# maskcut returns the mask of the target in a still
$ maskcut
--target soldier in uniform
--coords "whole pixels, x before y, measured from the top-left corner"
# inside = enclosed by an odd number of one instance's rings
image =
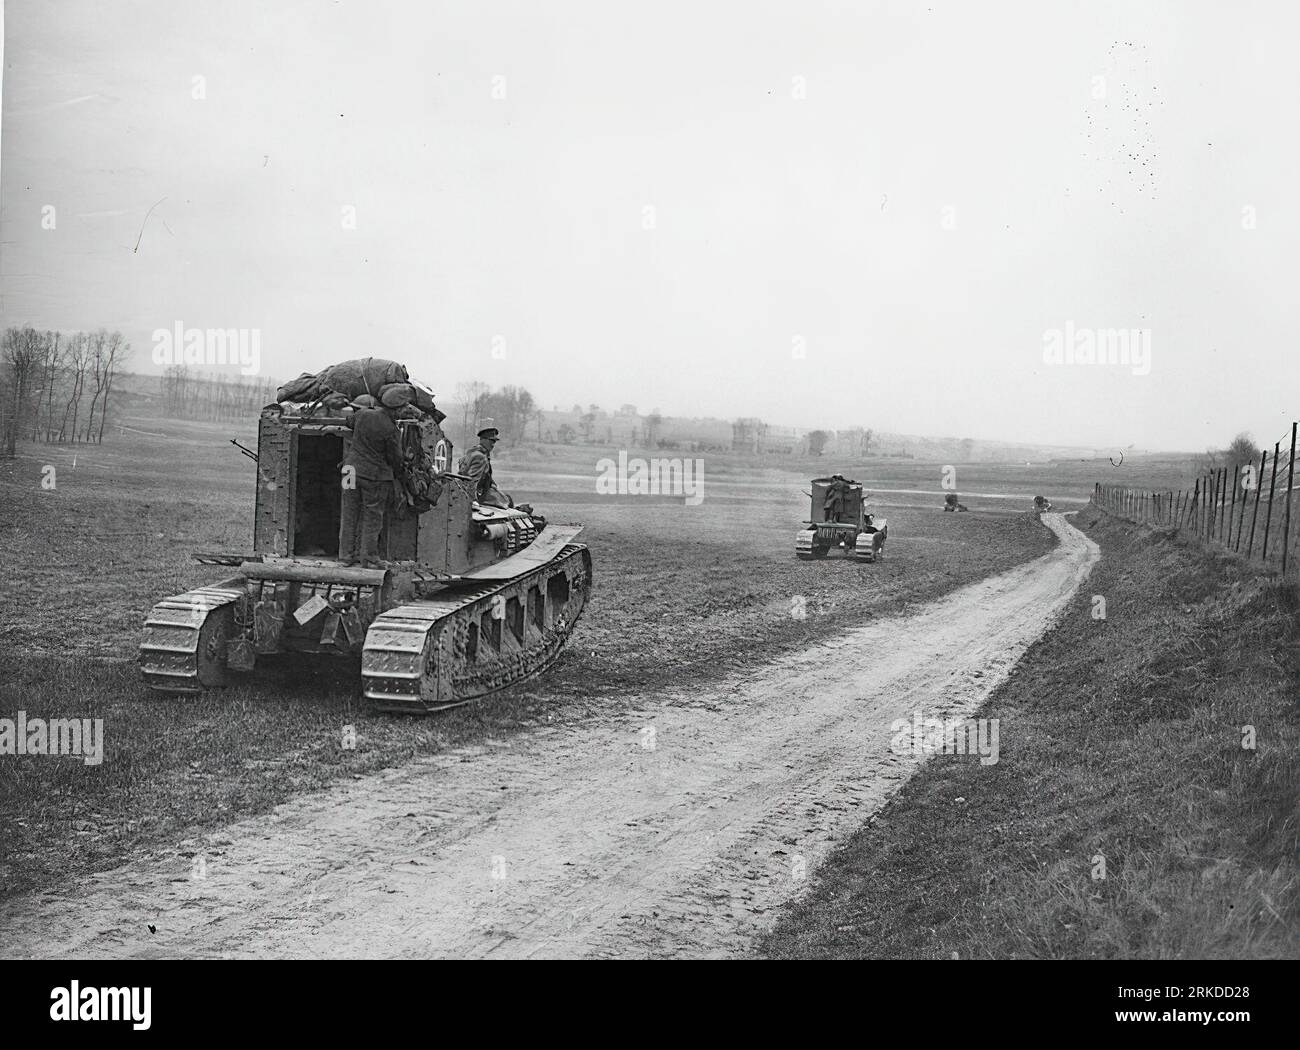
[[[364,568],[382,568],[378,555],[378,542],[394,492],[395,473],[402,469],[403,459],[396,420],[398,411],[410,402],[409,389],[393,388],[385,392],[381,407],[363,408],[355,414],[352,440],[344,461],[340,555],[344,566],[355,566],[359,560]]]
[[[499,439],[499,430],[493,426],[485,426],[478,433],[479,442],[459,461],[458,473],[474,478],[476,485],[476,501],[481,504],[503,508],[513,507],[512,499],[496,487],[493,480],[490,454]]]
[[[824,500],[825,522],[840,522],[845,499],[851,483],[839,474],[834,474],[828,487]]]

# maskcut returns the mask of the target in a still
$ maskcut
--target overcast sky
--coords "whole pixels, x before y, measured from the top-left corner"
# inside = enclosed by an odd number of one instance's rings
[[[761,416],[772,422],[1084,445],[1203,449],[1245,428],[1270,444],[1298,412],[1296,102],[1300,95],[1300,9],[1293,3],[1103,2],[673,2],[286,2],[282,0],[8,0],[5,15],[0,241],[4,324],[121,329],[146,372],[155,328],[259,328],[264,372],[282,379],[352,356],[394,356],[445,396],[466,379],[527,385],[543,406],[629,402],[670,415]],[[1045,364],[1045,332],[1073,329],[1150,329],[1150,367]]]

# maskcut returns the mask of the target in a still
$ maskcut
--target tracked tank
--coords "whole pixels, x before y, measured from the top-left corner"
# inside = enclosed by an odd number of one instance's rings
[[[343,502],[340,468],[351,439],[351,410],[324,412],[314,405],[269,405],[259,420],[253,551],[195,553],[197,560],[234,570],[225,580],[164,599],[147,616],[138,660],[146,683],[160,693],[195,693],[228,685],[287,653],[359,663],[362,694],[379,710],[422,714],[457,706],[539,675],[558,658],[586,604],[593,578],[589,549],[576,541],[582,525],[549,523],[526,507],[504,509],[476,504],[474,480],[449,471],[453,448],[437,421],[428,416],[397,421],[402,443],[412,462],[427,462],[437,483],[431,508],[409,499],[389,520],[379,541],[383,568],[344,566],[338,555]]]
[[[823,559],[832,551],[843,547],[844,554],[864,562],[875,562],[883,559],[888,530],[888,520],[867,511],[867,495],[860,483],[836,476],[811,479],[809,518],[795,535],[795,556],[801,560]],[[832,518],[833,504],[828,497],[835,490],[839,491],[839,512]]]

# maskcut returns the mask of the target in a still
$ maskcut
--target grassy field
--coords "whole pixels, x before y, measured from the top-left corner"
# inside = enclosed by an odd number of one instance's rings
[[[0,596],[0,717],[99,717],[105,722],[106,756],[102,765],[24,755],[0,759],[0,894],[10,894],[120,862],[130,850],[176,845],[190,835],[267,809],[297,793],[402,762],[415,755],[498,737],[539,722],[579,720],[739,668],[757,666],[781,651],[814,643],[874,615],[889,614],[1042,553],[1054,542],[1019,498],[971,498],[969,515],[943,514],[938,496],[883,492],[873,503],[891,522],[887,558],[874,566],[837,559],[802,563],[793,557],[794,533],[807,510],[806,478],[827,464],[787,470],[709,458],[704,503],[692,508],[679,499],[595,495],[595,460],[614,451],[572,448],[499,454],[498,479],[520,499],[530,499],[554,521],[585,521],[597,579],[592,599],[563,658],[545,678],[433,719],[374,715],[357,705],[357,664],[272,663],[254,683],[199,698],[161,698],[140,686],[133,661],[143,617],[157,598],[219,578],[221,571],[192,562],[189,551],[250,549],[253,466],[226,443],[232,430],[221,425],[132,421],[162,437],[127,433],[98,448],[63,450],[26,445],[18,462],[0,464],[0,559],[6,585]],[[925,489],[939,469],[908,466],[882,488]],[[356,750],[341,748],[344,725],[356,726]],[[56,466],[54,490],[40,488],[44,464]],[[800,597],[807,618],[791,616]]]
[[[1101,545],[1103,557],[1059,628],[1043,637],[981,713],[1000,720],[1001,760],[987,767],[959,756],[935,755],[882,812],[821,869],[808,896],[788,913],[761,949],[770,957],[871,958],[1296,958],[1300,908],[1297,838],[1300,833],[1300,722],[1294,689],[1300,677],[1300,597],[1295,586],[1269,582],[1229,555],[1207,555],[1174,539],[1088,511],[1080,522]],[[1106,598],[1105,619],[1093,618],[1093,594]],[[1248,725],[1255,732],[1255,748],[1242,747]]]

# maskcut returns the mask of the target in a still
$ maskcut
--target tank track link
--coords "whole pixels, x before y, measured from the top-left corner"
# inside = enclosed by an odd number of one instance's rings
[[[226,647],[233,630],[235,605],[245,594],[241,579],[196,589],[164,599],[154,606],[146,620],[138,659],[146,684],[156,691],[168,693],[196,693],[224,684],[226,676]]]
[[[427,713],[460,705],[531,678],[547,668],[561,652],[586,603],[592,580],[590,553],[584,544],[569,544],[553,561],[512,579],[473,585],[394,608],[376,618],[367,632],[362,657],[363,693],[377,709],[390,712]]]

